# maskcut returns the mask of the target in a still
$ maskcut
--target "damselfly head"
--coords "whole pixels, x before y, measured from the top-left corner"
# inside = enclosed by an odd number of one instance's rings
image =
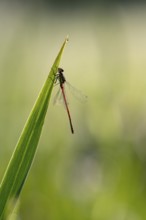
[[[58,68],[58,73],[63,73],[65,71],[61,68]]]

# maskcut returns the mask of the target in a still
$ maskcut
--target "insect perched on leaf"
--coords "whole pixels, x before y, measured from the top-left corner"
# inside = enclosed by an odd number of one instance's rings
[[[59,82],[60,88],[56,95],[54,99],[54,103],[61,102],[63,101],[68,115],[70,126],[72,134],[74,133],[74,130],[71,118],[71,115],[69,109],[67,100],[65,92],[65,88],[64,86],[65,84],[68,85],[68,86],[70,90],[74,95],[74,96],[82,101],[85,101],[87,98],[87,96],[83,95],[80,91],[70,85],[66,80],[64,74],[64,70],[62,68],[58,68],[58,71],[56,75],[55,84],[58,82]]]

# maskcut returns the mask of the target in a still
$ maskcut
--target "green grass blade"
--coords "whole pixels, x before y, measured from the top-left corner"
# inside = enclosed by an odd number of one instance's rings
[[[51,94],[53,88],[53,84],[55,79],[55,75],[60,62],[61,56],[66,43],[69,39],[66,39],[63,44],[53,65],[46,81],[39,95],[33,108],[21,134],[12,156],[9,163],[3,178],[0,187],[0,219],[3,219],[4,215],[2,214],[7,212],[9,206],[11,206],[11,212],[14,207],[15,202],[18,198],[26,178],[29,170],[31,166],[36,150],[40,136],[45,117],[47,110]]]

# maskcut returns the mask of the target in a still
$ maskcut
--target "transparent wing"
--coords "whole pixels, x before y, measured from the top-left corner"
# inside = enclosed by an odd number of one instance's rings
[[[62,88],[59,88],[53,100],[53,105],[64,105],[65,106],[63,95],[61,89]],[[68,105],[68,100],[67,103]]]
[[[74,87],[68,82],[66,82],[66,84],[68,87],[73,96],[75,96],[75,98],[79,100],[81,102],[86,102],[87,100],[87,96],[82,93],[82,92]]]
[[[55,96],[54,97],[53,101],[53,105],[57,105],[62,104],[63,100],[62,93],[61,94],[61,89],[59,88]]]

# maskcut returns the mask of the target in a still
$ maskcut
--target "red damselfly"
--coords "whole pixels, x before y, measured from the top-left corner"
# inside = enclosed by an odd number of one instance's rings
[[[74,130],[71,118],[71,116],[68,105],[67,99],[66,97],[64,84],[66,83],[69,87],[72,92],[76,97],[82,101],[85,101],[87,97],[88,96],[83,95],[80,91],[71,86],[66,80],[64,74],[64,70],[62,68],[58,68],[58,71],[56,75],[55,83],[55,85],[58,81],[60,86],[61,92],[61,97],[60,94],[60,89],[57,93],[54,100],[55,104],[59,99],[59,101],[63,99],[64,104],[68,115],[70,126],[72,134],[74,133]]]

